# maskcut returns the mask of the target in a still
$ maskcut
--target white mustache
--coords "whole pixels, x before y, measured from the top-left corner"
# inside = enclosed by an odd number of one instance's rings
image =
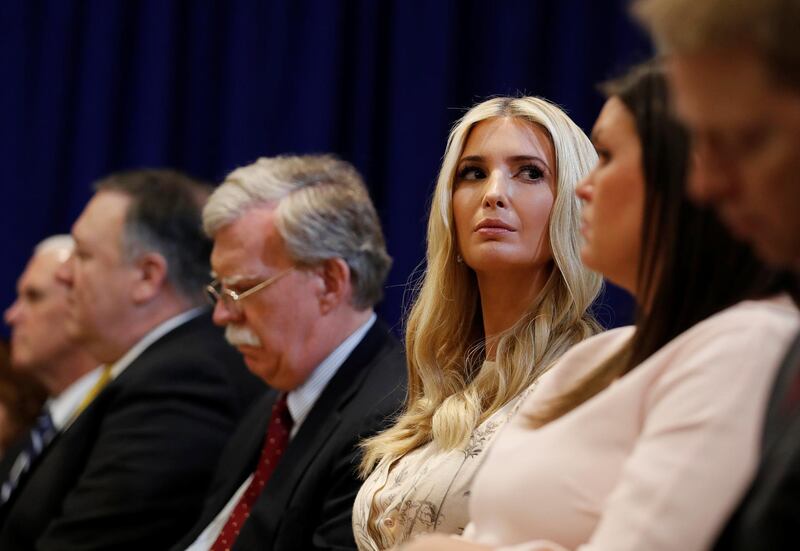
[[[261,342],[258,336],[246,326],[230,324],[226,326],[225,333],[225,337],[229,344],[233,346],[248,346],[257,347],[261,346]]]

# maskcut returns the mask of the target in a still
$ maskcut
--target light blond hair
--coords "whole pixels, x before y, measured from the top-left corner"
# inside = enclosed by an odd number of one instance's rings
[[[428,224],[426,270],[416,289],[416,299],[411,309],[406,328],[406,349],[409,373],[408,394],[404,411],[392,427],[365,442],[361,473],[365,477],[380,460],[392,460],[432,441],[443,450],[455,449],[467,441],[474,428],[529,386],[569,347],[598,331],[599,327],[588,310],[603,284],[600,277],[584,268],[579,257],[579,202],[574,193],[577,183],[593,166],[597,159],[593,146],[581,129],[557,106],[541,98],[529,97],[499,97],[482,102],[471,109],[455,125],[450,134],[432,202]],[[526,121],[544,130],[554,145],[556,182],[555,197],[549,220],[549,238],[555,264],[541,292],[515,324],[498,336],[493,368],[481,369],[485,354],[479,292],[474,272],[463,263],[458,262],[452,203],[453,187],[457,165],[471,129],[479,122],[496,117],[509,117]]]
[[[341,258],[349,265],[353,290],[352,305],[359,310],[371,307],[381,299],[385,279],[391,266],[378,216],[361,177],[353,165],[331,155],[308,155],[263,158],[231,172],[210,197],[203,212],[203,223],[206,233],[212,238],[223,227],[232,223],[250,209],[275,204],[276,228],[283,239],[289,256],[298,263],[313,266],[331,258]]]
[[[753,48],[758,56],[764,63],[775,80],[800,88],[800,41],[797,36],[800,29],[800,2],[793,0],[638,0],[633,6],[634,13],[652,33],[659,48],[665,53],[695,53],[700,51],[741,47]]]

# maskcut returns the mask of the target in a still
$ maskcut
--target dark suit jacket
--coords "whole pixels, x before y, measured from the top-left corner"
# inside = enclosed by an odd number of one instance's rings
[[[190,528],[199,513],[205,491],[225,443],[248,406],[266,390],[263,384],[246,370],[238,353],[224,341],[221,331],[212,325],[207,312],[171,331],[149,347],[97,396],[72,425],[52,442],[20,482],[6,506],[0,508],[0,548],[4,551],[40,551],[166,549]]]
[[[331,379],[287,448],[272,476],[259,497],[233,548],[240,551],[339,549],[355,549],[351,520],[353,502],[361,483],[355,474],[361,457],[357,445],[360,440],[387,426],[391,416],[398,411],[405,396],[406,366],[400,346],[380,323],[376,323]],[[237,489],[254,470],[261,450],[272,405],[278,393],[272,390],[251,411],[234,434],[223,456],[202,515],[195,527],[174,549],[183,550],[193,542],[226,504]]]
[[[740,551],[776,551],[800,549],[800,407],[796,407],[790,415],[784,409],[787,388],[800,371],[800,333],[789,350],[779,371],[768,407],[763,436],[762,456],[757,474],[747,494],[723,531],[715,546],[715,551],[735,550]]]

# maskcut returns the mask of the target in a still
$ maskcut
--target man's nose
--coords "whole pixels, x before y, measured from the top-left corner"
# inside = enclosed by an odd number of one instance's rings
[[[224,300],[219,299],[215,301],[212,318],[214,323],[219,326],[224,326],[232,322],[237,320],[240,316],[233,312],[232,309],[227,306]]]
[[[722,156],[711,147],[702,143],[698,143],[694,146],[687,179],[687,191],[690,198],[695,202],[702,205],[707,204],[713,205],[727,197],[735,186],[736,173],[734,164],[723,160]]]
[[[7,325],[13,326],[18,320],[21,309],[18,298],[14,303],[5,310],[4,315],[4,319]]]

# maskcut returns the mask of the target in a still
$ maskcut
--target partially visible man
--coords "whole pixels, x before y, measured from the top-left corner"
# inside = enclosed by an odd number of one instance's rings
[[[650,28],[666,57],[674,90],[676,110],[692,131],[697,164],[689,184],[689,193],[697,202],[713,206],[734,234],[749,242],[765,260],[794,272],[796,286],[800,268],[800,3],[796,0],[641,0],[635,9]],[[766,416],[761,463],[753,485],[717,542],[716,550],[800,549],[800,354],[800,335],[788,352],[778,375]]]
[[[198,514],[202,498],[222,448],[249,402],[264,388],[258,380],[251,376],[211,322],[209,311],[201,306],[211,244],[202,233],[200,212],[208,193],[207,188],[178,173],[164,169],[118,173],[98,182],[96,192],[73,227],[75,252],[56,274],[69,288],[70,309],[66,327],[91,356],[104,364],[103,373],[111,380],[67,429],[52,442],[14,493],[0,519],[0,549],[51,551],[166,548],[187,530]]]
[[[696,154],[695,169],[689,184],[689,193],[696,201],[713,205],[732,232],[751,243],[764,258],[774,263],[800,271],[800,94],[800,3],[795,0],[746,0],[732,3],[728,0],[644,0],[637,5],[640,15],[649,23],[662,50],[666,53],[678,113],[691,131]]]
[[[9,342],[0,341],[0,459],[4,456],[11,445],[19,441],[32,427],[40,413],[47,396],[42,386],[33,378],[23,373],[17,372],[11,367]]]
[[[230,174],[211,197],[204,211],[204,227],[214,240],[211,262],[215,279],[209,289],[217,301],[213,319],[225,327],[228,340],[238,347],[251,371],[273,388],[251,411],[233,436],[221,461],[199,522],[175,550],[276,550],[355,549],[350,513],[358,487],[359,440],[384,427],[388,417],[399,408],[405,393],[405,363],[399,344],[373,314],[391,261],[386,252],[379,220],[360,177],[350,164],[329,156],[263,158]]]
[[[40,383],[47,393],[48,401],[31,433],[10,447],[0,463],[0,511],[5,506],[17,486],[52,437],[69,426],[91,393],[101,374],[98,364],[69,334],[65,327],[69,313],[68,288],[56,278],[56,272],[72,253],[73,241],[69,235],[58,235],[44,240],[36,248],[17,284],[17,299],[5,312],[5,321],[11,328],[11,364],[15,372],[28,376]],[[40,445],[33,449],[31,439],[44,438]]]
[[[97,362],[82,348],[76,345],[74,337],[70,335],[65,326],[69,316],[68,287],[56,278],[57,269],[71,257],[74,246],[73,239],[67,235],[57,235],[42,241],[36,248],[23,273],[18,280],[16,301],[5,311],[5,321],[11,328],[11,362],[16,371],[30,374],[42,383],[51,397],[59,395],[77,380],[97,367]]]

